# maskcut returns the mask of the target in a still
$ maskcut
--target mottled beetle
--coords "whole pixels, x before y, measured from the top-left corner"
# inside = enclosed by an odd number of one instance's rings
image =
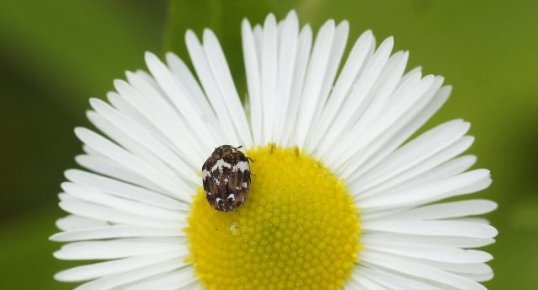
[[[233,211],[244,203],[247,197],[251,181],[249,159],[239,149],[241,147],[234,147],[230,145],[223,145],[216,148],[211,155],[205,162],[202,167],[202,177],[204,190],[209,204],[215,209],[221,211]]]

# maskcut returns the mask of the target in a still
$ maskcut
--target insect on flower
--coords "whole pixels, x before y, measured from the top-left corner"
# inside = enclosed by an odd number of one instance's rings
[[[207,200],[212,207],[217,210],[226,212],[234,210],[243,204],[247,197],[251,180],[249,160],[239,149],[242,146],[236,147],[229,145],[223,145],[216,148],[211,155],[205,162],[202,167],[202,175],[203,185]]]

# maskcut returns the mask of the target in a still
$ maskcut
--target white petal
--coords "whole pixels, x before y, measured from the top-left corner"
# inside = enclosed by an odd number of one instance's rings
[[[422,86],[427,87],[429,84],[427,77],[421,83],[415,78],[416,84],[402,77],[407,62],[408,56],[408,52],[398,52],[389,58],[374,85],[368,94],[370,100],[361,116],[348,132],[337,141],[332,149],[331,153],[336,156],[340,154],[340,158],[347,158],[345,156],[351,156],[355,151],[349,148],[344,148],[347,142],[355,140],[355,150],[360,149],[363,144],[368,144],[369,140],[374,139],[376,135],[373,133],[382,133],[384,129],[376,130],[383,122],[383,120],[387,115],[394,98],[392,95],[405,94],[401,92],[415,88],[415,90],[411,93],[421,96],[421,92]],[[410,76],[409,79],[414,80]],[[338,163],[342,163],[341,159]]]
[[[214,132],[215,128],[210,127],[212,117],[210,113],[204,111],[196,105],[196,101],[193,100],[187,88],[182,83],[177,81],[176,78],[169,70],[155,55],[146,52],[146,62],[149,69],[157,82],[166,94],[168,98],[172,103],[183,120],[184,124],[190,125],[193,134],[198,134],[199,139],[211,144],[217,144],[215,137],[219,135]]]
[[[410,106],[406,112],[390,127],[375,139],[366,147],[362,150],[358,151],[353,158],[346,162],[350,165],[355,164],[356,170],[355,174],[359,175],[366,172],[382,160],[389,154],[397,148],[430,118],[442,105],[447,99],[451,91],[451,87],[445,87],[438,90],[433,85],[428,92],[421,96],[414,106]],[[404,79],[411,79],[414,74],[421,74],[416,70],[409,73]],[[442,79],[438,77],[437,82],[441,83]],[[408,97],[414,97],[409,94]]]
[[[215,77],[211,71],[210,63],[209,63],[203,47],[193,32],[188,30],[185,37],[188,51],[191,57],[192,62],[196,70],[198,77],[211,104],[218,118],[221,123],[221,127],[228,142],[232,144],[241,144],[240,138],[235,128],[233,120],[227,107],[225,98],[220,91],[216,82]]]
[[[233,122],[235,129],[238,133],[242,145],[248,148],[252,143],[250,128],[247,121],[246,116],[234,83],[227,63],[223,52],[219,42],[214,34],[211,30],[206,29],[203,34],[204,44],[203,46],[209,66],[213,76],[214,84],[222,97]],[[205,85],[208,84],[201,80]]]
[[[321,93],[328,67],[330,58],[331,50],[335,35],[335,24],[333,20],[329,20],[321,27],[314,44],[311,57],[309,64],[301,100],[301,104],[299,108],[297,123],[297,130],[295,138],[297,145],[301,146],[305,143],[307,135],[317,109],[318,103],[321,97]]]
[[[444,203],[430,205],[412,209],[390,217],[391,219],[400,220],[427,220],[442,219],[462,217],[473,215],[478,215],[485,214],[494,210],[498,207],[495,202],[487,200],[465,200],[463,201],[459,201]]]
[[[187,187],[179,178],[174,178],[167,174],[154,168],[139,157],[127,151],[99,135],[85,128],[77,128],[75,132],[81,141],[95,150],[114,161],[123,167],[130,170],[139,175],[145,177],[148,181],[152,182],[155,188],[160,189],[171,196],[176,197],[187,202],[190,202],[191,198],[188,192],[193,192],[192,188]]]
[[[435,182],[429,183],[409,189],[397,192],[386,193],[381,195],[372,196],[360,201],[359,207],[363,209],[387,209],[400,207],[415,206],[437,201],[447,198],[470,193],[478,191],[488,187],[491,182],[489,171],[484,169],[479,169],[460,174],[450,178]]]
[[[364,198],[373,195],[385,192],[389,192],[397,190],[403,190],[414,187],[419,185],[433,182],[448,178],[464,172],[470,168],[476,161],[476,157],[472,156],[463,156],[447,161],[450,158],[460,153],[468,147],[472,141],[472,138],[464,138],[439,153],[409,169],[400,173],[393,171],[394,176],[387,180],[385,180],[387,177],[380,178],[374,184],[367,187],[356,180],[349,185],[351,191],[359,198]],[[385,181],[381,182],[379,180]]]
[[[318,134],[317,123],[321,120],[321,114],[325,107],[330,94],[333,88],[337,71],[340,65],[344,50],[347,43],[349,29],[349,25],[347,21],[342,21],[336,28],[333,41],[327,63],[326,71],[321,84],[322,85],[316,105],[316,109],[314,110],[313,119],[310,125],[307,138],[305,141],[305,149],[311,153],[317,144],[313,142],[312,135]]]
[[[486,239],[495,237],[498,232],[494,227],[478,223],[454,221],[395,221],[373,221],[363,224],[363,231],[371,231],[397,233],[420,235],[443,236],[469,237],[472,238],[484,238]]]
[[[297,52],[299,44],[299,25],[297,16],[295,11],[290,11],[284,21],[280,22],[282,29],[279,35],[278,61],[276,94],[271,97],[275,98],[274,104],[276,105],[275,114],[275,122],[272,134],[273,138],[278,144],[282,144],[285,140],[285,128],[289,125],[285,123],[288,116],[294,79],[293,77],[296,69],[295,64],[297,57]]]
[[[115,260],[80,266],[62,271],[56,274],[54,278],[60,281],[71,282],[84,281],[99,278],[108,275],[112,275],[121,273],[145,267],[151,265],[161,263],[161,262],[174,259],[181,255],[171,252],[170,253],[154,255],[138,256]]]
[[[388,60],[393,46],[393,39],[388,37],[380,46],[373,56],[369,60],[365,68],[360,74],[354,86],[350,97],[347,98],[339,113],[339,117],[335,119],[333,126],[327,133],[326,140],[334,142],[341,139],[362,116],[367,107],[371,102],[373,95],[369,94],[377,79],[381,73],[383,68]],[[329,142],[322,142],[317,150],[317,155],[322,157],[327,156],[327,152],[333,149],[334,144]]]
[[[261,96],[261,84],[260,65],[257,53],[256,42],[250,24],[247,20],[243,20],[242,25],[242,43],[248,89],[248,95],[250,103],[250,122],[254,144],[259,145],[262,141],[262,109],[263,111]]]
[[[377,187],[373,188],[371,191],[364,194],[357,194],[357,201],[364,197],[362,196],[376,194],[380,195],[387,194],[389,195],[395,192],[400,192],[421,186],[442,181],[460,174],[468,170],[476,161],[476,156],[461,156],[445,163],[439,166],[412,178],[402,181],[401,178],[397,178]],[[405,177],[405,175],[401,177]]]
[[[66,260],[89,260],[112,259],[143,255],[148,255],[161,254],[173,252],[179,253],[184,256],[188,253],[184,238],[171,238],[165,239],[149,238],[147,239],[121,239],[106,241],[93,241],[75,242],[64,245],[61,249],[55,252],[54,256],[59,259]]]
[[[106,221],[95,219],[74,215],[68,215],[68,216],[61,218],[56,221],[56,225],[60,230],[64,231],[75,230],[83,228],[87,228],[103,226],[107,225]]]
[[[301,102],[307,70],[310,59],[312,44],[312,31],[309,25],[305,25],[300,33],[298,47],[296,54],[295,71],[294,70],[292,89],[289,103],[288,112],[285,124],[288,124],[284,129],[284,137],[282,145],[291,146],[296,145],[296,125],[300,107],[302,106]]]
[[[143,237],[171,237],[184,236],[185,234],[182,230],[176,227],[160,227],[162,228],[136,226],[130,225],[110,225],[112,226],[89,227],[84,227],[84,229],[75,229],[58,233],[50,237],[50,240],[55,241],[65,242],[85,240],[94,240],[103,239],[120,238]]]
[[[159,192],[157,192],[147,189],[114,179],[80,170],[72,169],[64,171],[67,179],[75,183],[81,184],[96,188],[104,192],[120,197],[139,202],[145,204],[167,209],[178,210],[185,212],[189,210],[186,204],[171,198]]]
[[[357,272],[352,275],[351,279],[346,286],[345,289],[352,289],[361,290],[365,289],[372,290],[386,290],[387,288],[383,286],[377,281],[373,280],[370,278],[366,276],[361,272]]]
[[[495,242],[495,240],[491,238],[456,237],[442,236],[407,234],[383,232],[366,232],[361,237],[361,241],[364,243],[384,243],[391,242],[397,244],[428,245],[433,245],[464,248],[475,248],[489,245]]]
[[[395,126],[402,125],[396,123],[407,116],[405,115],[414,109],[417,103],[424,99],[428,99],[441,85],[441,81],[431,76],[427,76],[415,84],[412,77],[403,79],[398,89],[394,92],[394,96],[388,100],[382,115],[370,126],[361,126],[361,122],[357,123],[342,139],[330,154],[333,156],[332,163],[344,176],[348,176],[356,171],[364,161],[369,157],[364,151],[369,150],[369,146],[378,139],[384,137],[387,131],[391,130]]]
[[[365,264],[382,267],[390,270],[421,279],[431,280],[445,285],[461,289],[474,289],[485,290],[485,287],[469,279],[432,267],[405,259],[395,257],[390,255],[366,252],[363,252],[362,257]]]
[[[423,290],[435,290],[439,288],[429,284],[419,278],[417,279],[413,279],[403,275],[399,275],[395,273],[390,272],[380,268],[373,268],[361,267],[354,271],[360,274],[385,287],[388,289],[400,290],[414,290],[418,289]]]
[[[100,174],[114,178],[118,180],[123,181],[156,191],[160,192],[159,188],[155,188],[153,184],[145,178],[133,172],[129,169],[125,167],[120,165],[106,157],[100,154],[92,154],[88,155],[79,155],[75,157],[76,162],[81,166],[87,169]]]
[[[366,191],[372,187],[392,179],[399,174],[409,172],[415,167],[420,167],[415,170],[420,173],[424,172],[450,159],[464,151],[471,145],[473,140],[471,137],[461,138],[467,131],[469,127],[469,123],[455,122],[453,123],[446,123],[445,126],[441,126],[429,131],[400,148],[387,157],[384,161],[377,166],[355,180],[351,179],[358,184],[361,184],[364,191]],[[412,175],[419,175],[416,173]]]
[[[326,133],[329,128],[333,127],[333,123],[338,116],[344,102],[350,95],[354,82],[362,68],[364,67],[367,57],[373,53],[374,45],[375,40],[371,31],[365,31],[355,43],[344,66],[340,75],[337,80],[331,95],[323,109],[324,110],[317,125],[317,130],[313,131],[312,134],[310,143],[314,152],[320,140],[326,140]]]
[[[161,219],[150,218],[134,214],[123,212],[113,208],[97,205],[86,201],[76,200],[64,200],[59,203],[60,207],[67,212],[87,218],[113,223],[140,226],[165,227],[180,226],[184,224],[176,221],[169,221]]]
[[[97,113],[93,111],[87,112],[87,116],[91,123],[108,137],[107,141],[112,140],[120,146],[124,150],[136,156],[160,174],[168,178],[173,179],[179,178],[181,183],[190,183],[186,179],[176,175],[169,167],[160,160],[150,151],[139,144],[125,132],[118,128],[111,122],[107,120]],[[100,148],[93,147],[96,145],[87,144],[89,148],[103,156],[108,157],[105,153],[102,152]],[[193,174],[194,170],[191,170],[191,174]],[[94,152],[89,151],[91,155]]]
[[[443,164],[409,180],[396,186],[392,189],[390,191],[396,190],[401,191],[411,188],[430,183],[437,182],[456,176],[467,171],[476,161],[476,156],[461,156]]]
[[[475,276],[479,276],[483,277],[492,275],[492,269],[487,264],[483,263],[449,263],[437,261],[424,261],[425,264],[444,270],[452,272],[456,274],[459,274],[465,277],[469,277],[472,280],[478,281],[470,277]]]
[[[265,144],[274,140],[272,135],[273,131],[274,119],[277,104],[275,99],[277,80],[278,50],[278,32],[276,20],[274,14],[269,14],[266,18],[264,23],[261,46],[259,47],[260,53],[260,60],[261,86],[262,118],[262,144]]]
[[[188,266],[177,270],[159,275],[134,283],[131,285],[126,285],[125,289],[133,290],[158,289],[182,289],[188,286],[196,286],[192,284],[199,284],[196,277],[193,267]]]
[[[170,171],[169,167],[173,169],[176,174],[187,182],[197,183],[198,179],[195,174],[195,166],[192,160],[188,161],[179,157],[171,150],[154,137],[152,133],[141,127],[136,126],[134,121],[122,115],[103,101],[96,99],[90,100],[93,108],[100,114],[96,115],[89,112],[89,119],[99,128],[110,136],[114,140],[125,148],[151,162],[153,166],[160,168],[161,171],[166,172]],[[97,119],[101,116],[104,120]],[[202,160],[197,160],[198,164]],[[116,131],[120,131],[115,134]]]
[[[175,74],[177,78],[176,78],[187,90],[192,97],[192,100],[196,103],[198,108],[202,110],[210,123],[217,129],[218,127],[218,121],[212,108],[204,94],[202,89],[192,74],[187,66],[178,56],[170,52],[166,54],[166,60],[171,72]]]
[[[164,92],[159,92],[158,88],[151,87],[152,85],[136,74],[127,73],[129,84],[119,81],[115,82],[116,89],[121,93],[118,98],[122,98],[142,115],[145,119],[139,124],[142,126],[156,138],[173,150],[182,158],[188,161],[191,166],[204,158],[206,152],[212,148],[209,145],[195,130],[190,123],[185,121],[174,107],[166,96]],[[216,134],[215,139],[223,138],[217,134],[220,130],[218,123],[214,115],[211,111],[206,114],[208,128],[213,128],[212,132]],[[202,96],[197,99],[206,97]]]
[[[137,281],[143,280],[146,278],[166,272],[179,268],[182,264],[181,258],[176,258],[174,259],[157,264],[114,275],[109,275],[104,277],[87,283],[80,286],[75,289],[80,290],[96,290],[113,289],[120,286]]]
[[[181,212],[164,209],[118,197],[105,193],[96,188],[78,184],[68,182],[64,182],[61,186],[64,191],[80,200],[87,201],[95,204],[113,208],[120,211],[137,215],[158,219],[162,219],[177,222],[186,219],[186,214]]]
[[[424,245],[402,244],[376,242],[378,243],[365,243],[364,246],[366,250],[397,256],[404,258],[410,258],[447,263],[465,264],[480,263],[486,262],[491,260],[492,256],[486,252],[474,250],[464,250],[459,248],[433,245]]]

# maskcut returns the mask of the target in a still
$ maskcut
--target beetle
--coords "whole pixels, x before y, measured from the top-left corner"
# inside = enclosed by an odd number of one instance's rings
[[[240,151],[241,146],[237,147],[229,145],[223,145],[216,148],[202,166],[202,180],[206,198],[211,206],[216,210],[226,212],[235,210],[243,204],[247,198],[251,181],[251,176],[249,158]]]

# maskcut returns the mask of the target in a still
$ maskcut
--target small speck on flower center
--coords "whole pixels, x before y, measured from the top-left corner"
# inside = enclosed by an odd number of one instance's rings
[[[246,155],[256,161],[251,162],[252,181],[247,201],[243,206],[232,212],[220,212],[210,207],[201,188],[194,200],[186,229],[190,251],[189,261],[193,263],[197,277],[207,289],[341,289],[351,274],[353,267],[358,260],[360,227],[358,211],[345,185],[333,173],[307,154],[301,153],[295,148],[283,148],[269,145],[248,151]]]

